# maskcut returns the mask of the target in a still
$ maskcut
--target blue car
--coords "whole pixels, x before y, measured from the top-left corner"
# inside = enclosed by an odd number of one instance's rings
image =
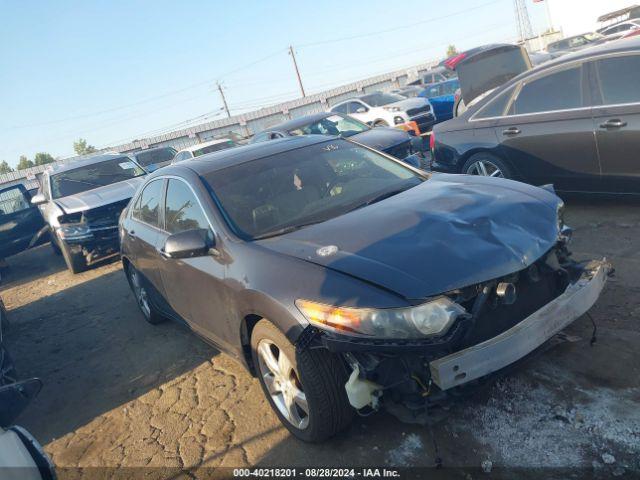
[[[454,96],[456,91],[460,86],[458,79],[454,78],[449,80],[431,85],[424,89],[418,96],[426,98],[431,102],[434,113],[436,117],[436,124],[453,118],[453,112],[455,100]]]

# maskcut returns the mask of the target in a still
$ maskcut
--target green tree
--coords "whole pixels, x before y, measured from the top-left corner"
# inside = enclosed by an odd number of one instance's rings
[[[54,157],[48,153],[42,152],[40,152],[35,155],[34,159],[34,163],[36,166],[43,165],[51,163],[55,161]]]
[[[13,172],[13,169],[9,166],[7,162],[3,160],[4,161],[0,162],[0,174],[3,174]]]
[[[17,166],[17,170],[22,170],[28,168],[35,166],[34,165],[33,161],[29,160],[25,155],[21,155],[23,156],[20,156],[19,161]]]
[[[93,153],[97,151],[95,147],[91,145],[88,145],[86,139],[81,138],[73,144],[74,151],[78,155],[85,155]]]
[[[448,58],[458,54],[459,53],[455,45],[452,44],[448,46],[446,55],[447,57]]]

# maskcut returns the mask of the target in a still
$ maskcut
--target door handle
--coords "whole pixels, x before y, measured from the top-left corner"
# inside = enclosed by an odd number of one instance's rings
[[[599,125],[601,126],[599,127],[603,129],[616,128],[622,128],[626,126],[627,126],[627,122],[622,121],[618,119],[611,119]]]
[[[504,130],[502,131],[503,135],[507,135],[508,136],[513,135],[517,135],[521,133],[521,131],[519,128],[515,127],[511,127]]]

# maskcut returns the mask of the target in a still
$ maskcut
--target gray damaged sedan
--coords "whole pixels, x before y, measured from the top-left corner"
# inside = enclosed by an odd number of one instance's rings
[[[260,380],[265,394],[281,421],[296,436],[307,441],[322,441],[348,426],[354,412],[369,413],[384,407],[420,418],[432,403],[521,359],[590,309],[599,297],[611,268],[605,260],[575,263],[567,250],[571,231],[563,222],[563,202],[550,190],[502,179],[440,174],[428,175],[382,153],[345,139],[305,136],[235,148],[162,169],[149,176],[121,217],[120,231],[124,269],[144,317],[153,324],[167,318],[186,322],[193,331],[239,361]]]

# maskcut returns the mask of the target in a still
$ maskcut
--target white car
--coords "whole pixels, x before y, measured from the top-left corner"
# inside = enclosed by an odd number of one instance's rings
[[[329,111],[345,114],[355,118],[374,127],[383,126],[392,126],[404,124],[410,121],[415,121],[422,133],[430,130],[436,120],[430,102],[425,98],[420,97],[408,98],[392,93],[375,92],[346,100],[333,106]]]
[[[172,164],[187,160],[209,153],[235,147],[236,143],[230,138],[222,138],[194,145],[178,152],[173,159],[171,163]]]
[[[628,33],[634,30],[640,29],[640,20],[636,19],[637,20],[630,20],[619,23],[599,30],[599,33],[608,39],[612,40],[619,38]]]

